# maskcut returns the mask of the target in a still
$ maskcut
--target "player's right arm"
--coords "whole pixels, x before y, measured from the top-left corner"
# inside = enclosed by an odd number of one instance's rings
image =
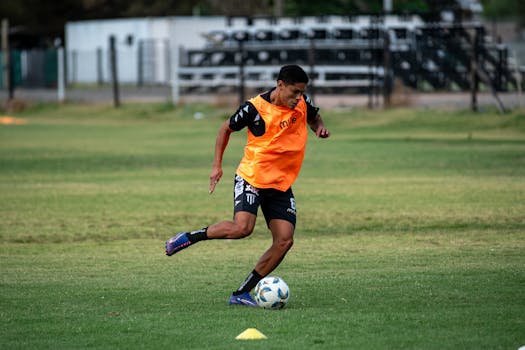
[[[264,131],[264,123],[258,125],[255,123],[255,119],[258,113],[254,106],[249,102],[244,102],[231,117],[222,124],[217,135],[214,156],[214,160],[212,170],[210,176],[210,184],[209,191],[210,195],[214,191],[215,187],[223,175],[222,164],[223,155],[229,141],[230,136],[232,132],[238,131],[248,126],[256,135],[261,131],[257,128],[262,128]]]
[[[230,121],[228,120],[223,123],[218,132],[216,140],[214,155],[214,160],[212,170],[210,176],[210,181],[209,194],[213,193],[215,187],[221,178],[223,174],[222,167],[222,161],[224,152],[229,142],[230,134],[234,131],[229,128]]]

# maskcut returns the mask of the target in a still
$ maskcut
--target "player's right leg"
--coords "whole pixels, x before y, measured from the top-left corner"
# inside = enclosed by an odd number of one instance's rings
[[[199,230],[187,232],[180,232],[175,236],[166,241],[166,255],[170,256],[178,252],[199,241],[209,239],[239,239],[249,236],[253,231],[256,221],[259,204],[259,195],[258,190],[245,181],[242,177],[236,175],[234,182],[234,221],[223,221]]]
[[[166,255],[170,256],[188,247],[193,244],[203,240],[214,239],[240,239],[246,237],[252,233],[256,222],[256,215],[246,212],[237,212],[234,217],[234,221],[223,221],[212,225],[206,228],[199,230],[187,232],[180,232],[175,236],[166,241]]]
[[[234,214],[234,221],[223,221],[212,225],[208,227],[207,234],[208,239],[240,239],[244,238],[248,236],[252,233],[255,226],[256,220],[256,215],[248,212],[241,211]]]

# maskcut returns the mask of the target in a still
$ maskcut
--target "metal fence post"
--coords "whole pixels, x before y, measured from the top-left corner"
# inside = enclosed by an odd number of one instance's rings
[[[384,75],[383,86],[383,91],[384,107],[389,108],[391,104],[391,93],[392,85],[391,64],[390,45],[390,41],[388,29],[384,27],[383,34],[383,45],[384,43],[383,52]]]
[[[110,55],[111,75],[112,79],[113,93],[114,106],[118,108],[120,105],[119,91],[117,71],[118,71],[117,63],[116,50],[116,39],[114,35],[111,35],[109,39]]]
[[[245,40],[244,36],[240,36],[236,39],[238,40],[239,50],[239,63],[238,61],[239,67],[239,104],[242,105],[245,101],[245,74],[244,70],[245,66],[245,57],[244,40]]]
[[[3,60],[2,65],[3,73],[4,87],[8,92],[8,96],[7,103],[14,98],[14,84],[12,72],[12,67],[9,46],[9,37],[8,33],[9,25],[9,19],[2,19],[1,31],[2,37],[2,52]]]
[[[102,48],[98,47],[97,46],[96,53],[96,57],[97,63],[96,61],[97,75],[97,83],[99,86],[103,85],[103,55]]]
[[[144,66],[143,68],[144,62],[144,58],[143,60],[144,52],[144,43],[143,39],[138,41],[137,62],[137,76],[138,74],[137,85],[138,87],[142,87],[144,82]]]
[[[478,109],[477,93],[478,91],[479,83],[477,71],[478,67],[478,30],[474,28],[474,33],[472,39],[471,61],[470,64],[470,81],[471,103],[471,110],[477,113]]]
[[[308,53],[308,58],[310,69],[310,85],[309,83],[310,96],[312,100],[315,100],[315,71],[316,59],[315,54],[316,56],[315,39],[313,33],[312,33],[309,39],[310,43]]]
[[[57,52],[57,74],[57,92],[58,102],[63,103],[65,100],[65,76],[64,53],[64,48],[62,47],[58,47]]]

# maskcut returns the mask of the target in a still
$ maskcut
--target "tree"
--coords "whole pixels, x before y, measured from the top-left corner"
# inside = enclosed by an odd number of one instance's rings
[[[521,28],[525,28],[525,1],[521,0],[481,0],[484,8],[484,16],[489,19],[497,20],[506,19],[517,20]]]
[[[357,15],[365,13],[381,13],[383,9],[383,0],[338,0],[328,1],[308,0],[260,0],[256,1],[244,0],[59,0],[5,0],[0,2],[0,18],[8,18],[11,25],[11,37],[26,38],[22,40],[13,40],[12,43],[25,42],[32,46],[48,46],[53,44],[54,37],[62,38],[66,22],[93,19],[154,16],[176,16],[191,15],[197,13],[201,15],[246,16],[268,16],[273,15],[276,2],[281,1],[283,6],[283,16],[290,16]],[[525,28],[525,0],[481,0],[484,7],[484,15],[490,19],[515,19]],[[457,0],[393,0],[394,12],[416,12],[424,14],[436,13],[435,8],[450,4],[457,4]]]

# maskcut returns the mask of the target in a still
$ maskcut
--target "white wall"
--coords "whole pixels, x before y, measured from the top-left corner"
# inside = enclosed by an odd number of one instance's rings
[[[104,81],[109,81],[109,37],[113,35],[116,39],[116,44],[118,64],[118,77],[121,82],[136,82],[138,74],[138,44],[140,40],[151,39],[168,39],[168,31],[154,30],[165,22],[169,19],[134,18],[130,19],[102,20],[91,21],[71,22],[66,24],[66,48],[68,55],[68,82],[93,83],[97,81],[97,49],[102,50],[102,77]],[[160,22],[155,27],[151,22]],[[129,44],[127,38],[131,38]]]
[[[138,82],[139,41],[148,40],[155,43],[146,46],[148,51],[145,56],[155,61],[147,63],[148,75],[154,77],[154,82],[164,84],[169,82],[170,68],[169,62],[175,47],[196,48],[201,47],[206,43],[202,33],[215,29],[221,29],[225,27],[226,21],[224,17],[164,17],[160,18],[137,18],[67,22],[65,32],[69,83],[96,83],[98,78],[97,67],[97,49],[102,50],[102,77],[104,82],[110,82],[109,59],[109,38],[112,34],[116,37],[119,81],[123,83],[134,83]],[[127,41],[131,37],[131,44]]]

